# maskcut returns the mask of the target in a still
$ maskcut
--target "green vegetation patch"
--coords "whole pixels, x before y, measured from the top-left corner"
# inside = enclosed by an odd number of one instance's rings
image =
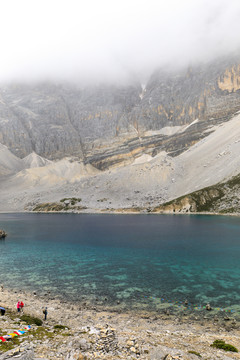
[[[221,340],[216,340],[209,346],[220,349],[227,351],[236,352],[238,352],[238,349],[232,345],[230,344],[225,343],[225,341]]]
[[[188,352],[188,353],[193,354],[199,357],[202,357],[200,353],[199,353],[195,351],[191,350],[189,351]]]
[[[228,180],[224,182],[213,185],[177,198],[158,206],[152,210],[154,212],[159,211],[163,211],[180,212],[185,209],[187,204],[189,207],[188,212],[211,212],[216,211],[223,214],[234,213],[239,212],[239,205],[233,204],[234,197],[231,196],[232,191],[240,191],[240,175],[237,175]],[[223,207],[219,205],[224,205],[224,209]]]
[[[54,203],[43,203],[38,205],[32,210],[35,211],[47,212],[52,211],[59,211],[66,210],[66,206],[62,204]]]
[[[29,325],[33,325],[34,324],[38,326],[40,326],[44,323],[43,322],[41,319],[34,317],[29,316],[31,315],[22,315],[20,319],[25,322]]]
[[[182,210],[180,209],[185,207],[185,203],[188,203],[191,207],[190,212],[206,212],[213,211],[214,207],[218,200],[220,200],[225,194],[223,190],[223,184],[215,184],[217,185],[207,187],[172,200],[161,205],[152,210],[155,211],[161,210],[163,211],[170,208],[174,209],[175,208],[177,212]]]
[[[238,176],[235,176],[226,182],[225,184],[227,184],[229,188],[234,188],[232,187],[239,186],[240,184],[240,175],[236,175]]]
[[[212,210],[213,204],[215,202],[224,196],[224,192],[222,190],[220,186],[214,185],[216,186],[207,187],[203,189],[189,194],[185,196],[183,196],[168,203],[167,203],[163,205],[177,204],[181,202],[184,198],[188,197],[192,203],[194,203],[198,212],[203,212]]]
[[[58,329],[61,330],[65,329],[69,329],[69,327],[68,326],[60,325],[56,324],[58,325],[54,325],[54,329]]]
[[[223,209],[219,211],[219,213],[224,214],[230,214],[234,213],[233,214],[238,212],[239,210],[240,209],[235,207],[231,207],[229,208]]]
[[[18,346],[20,345],[20,341],[19,337],[15,337],[5,342],[0,342],[0,351],[2,352],[6,352],[10,350],[11,350],[17,346]]]
[[[76,206],[74,205],[82,201],[81,200],[80,198],[63,198],[65,199],[61,199],[60,202],[46,203],[41,203],[35,206],[33,209],[34,212],[56,212],[72,210],[81,210],[86,209],[86,207],[77,205]],[[64,202],[67,201],[66,203]]]
[[[54,334],[53,332],[49,332],[48,330],[41,326],[40,326],[35,330],[31,331],[31,333],[34,337],[35,339],[40,340],[46,339],[50,339],[54,338]]]

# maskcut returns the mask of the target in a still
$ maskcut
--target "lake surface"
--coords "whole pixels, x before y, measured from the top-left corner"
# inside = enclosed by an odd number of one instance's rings
[[[9,233],[5,240],[0,240],[0,282],[7,287],[35,291],[42,293],[49,291],[55,295],[62,296],[72,301],[85,301],[91,304],[104,304],[111,307],[117,305],[131,309],[149,308],[154,309],[171,302],[180,307],[187,297],[190,307],[200,307],[208,302],[215,307],[238,310],[240,302],[240,218],[218,216],[168,215],[96,215],[74,214],[0,214],[0,227]]]

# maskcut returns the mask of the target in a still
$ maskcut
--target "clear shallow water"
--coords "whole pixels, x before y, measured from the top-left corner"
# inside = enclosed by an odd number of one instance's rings
[[[237,309],[240,302],[240,218],[213,216],[127,215],[29,214],[0,214],[0,227],[7,231],[8,237],[4,240],[0,240],[0,282],[11,288],[19,288],[27,290],[36,290],[43,293],[50,290],[52,294],[60,295],[70,300],[82,300],[92,303],[103,303],[109,306],[120,304],[129,308],[155,308],[168,302],[179,302],[187,299],[192,304],[200,306],[209,302],[216,307]]]

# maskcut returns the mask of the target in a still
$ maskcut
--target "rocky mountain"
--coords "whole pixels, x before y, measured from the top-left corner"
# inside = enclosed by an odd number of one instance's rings
[[[239,93],[240,89],[240,57],[232,57],[223,59],[212,63],[195,66],[180,70],[158,70],[152,75],[147,84],[143,85],[136,81],[123,85],[109,85],[85,86],[69,84],[56,84],[44,83],[36,85],[9,85],[0,88],[0,143],[7,146],[16,156],[22,158],[34,152],[43,157],[50,159],[58,159],[68,156],[74,156],[101,169],[105,169],[117,164],[126,162],[145,153],[152,155],[164,150],[174,156],[179,154],[204,136],[204,132],[208,127],[227,120],[240,109]],[[183,126],[191,123],[197,119],[199,121],[184,132],[168,136],[161,130],[167,127]]]
[[[82,200],[78,206],[89,211],[161,211],[163,204],[178,198],[226,181],[239,174],[240,128],[240,57],[222,59],[214,63],[199,65],[180,70],[156,71],[145,86],[135,81],[129,84],[88,86],[69,84],[8,85],[0,88],[0,209],[12,211],[31,210],[43,203],[57,203],[64,198],[77,198]],[[199,209],[197,204],[188,206],[189,211]]]

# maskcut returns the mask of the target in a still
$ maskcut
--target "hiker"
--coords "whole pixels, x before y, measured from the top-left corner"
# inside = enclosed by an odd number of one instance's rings
[[[20,304],[20,310],[23,312],[24,303],[21,301]]]
[[[20,301],[18,301],[17,306],[17,310],[19,314],[21,309]]]
[[[45,320],[47,320],[47,313],[48,315],[47,306],[44,311],[43,309],[44,319]]]
[[[3,316],[5,313],[5,308],[0,306],[1,315]]]

